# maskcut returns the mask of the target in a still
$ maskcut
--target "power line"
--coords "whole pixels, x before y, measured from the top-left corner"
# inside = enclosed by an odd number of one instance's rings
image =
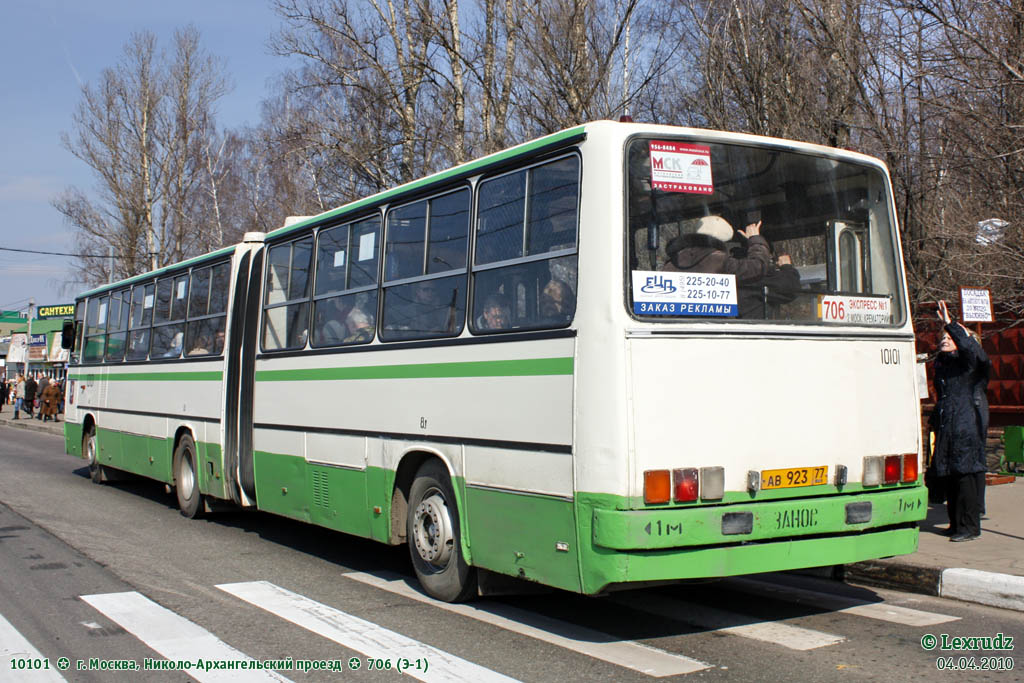
[[[0,251],[7,251],[25,253],[60,256],[69,256],[85,258],[110,258],[109,254],[102,255],[80,254],[70,253],[54,252],[33,250],[23,249],[0,247]]]

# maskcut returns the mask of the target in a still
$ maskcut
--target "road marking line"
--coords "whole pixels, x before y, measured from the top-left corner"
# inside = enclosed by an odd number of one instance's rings
[[[82,599],[168,660],[195,662],[200,659],[217,661],[226,660],[244,660],[253,661],[252,658],[217,638],[207,630],[133,591],[129,592],[89,595],[82,595]],[[239,670],[197,670],[193,667],[183,672],[199,681],[238,681]],[[245,670],[244,675],[247,680],[262,680],[284,682],[289,680],[272,671],[264,670]]]
[[[26,681],[32,683],[64,681],[66,680],[55,671],[55,662],[49,662],[51,669],[21,669],[15,670],[11,668],[11,660],[16,658],[39,659],[46,659],[33,645],[0,614],[0,682]]]
[[[218,588],[236,597],[348,648],[372,657],[385,656],[392,661],[406,659],[414,664],[400,672],[422,681],[512,681],[516,680],[492,670],[318,602],[265,581],[218,584]],[[415,669],[415,662],[422,659],[429,661],[427,671]]]
[[[691,673],[710,668],[710,664],[631,641],[625,641],[611,635],[513,607],[486,601],[469,604],[451,604],[435,600],[412,588],[401,575],[389,572],[372,573],[345,573],[345,577],[470,618],[571,650],[594,658],[643,673],[653,677],[661,677]]]
[[[873,619],[916,627],[930,626],[959,620],[960,617],[929,612],[883,603],[877,603],[790,586],[753,579],[731,579],[723,583],[726,587],[745,593],[764,597],[769,594],[776,599],[814,606],[836,612],[842,612]]]
[[[750,622],[755,618],[660,595],[645,595],[634,592],[628,595],[619,595],[612,598],[617,604],[657,615],[674,619],[714,632],[720,632],[779,645],[791,649],[804,651],[832,645],[844,641],[845,637],[777,622],[767,621]]]

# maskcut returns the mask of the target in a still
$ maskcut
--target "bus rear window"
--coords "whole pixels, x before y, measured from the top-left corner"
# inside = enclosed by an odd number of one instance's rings
[[[895,235],[886,176],[876,167],[834,158],[765,147],[654,139],[635,139],[628,148],[628,301],[634,316],[652,321],[678,321],[683,319],[760,320],[807,323],[884,326],[899,324],[904,319]]]

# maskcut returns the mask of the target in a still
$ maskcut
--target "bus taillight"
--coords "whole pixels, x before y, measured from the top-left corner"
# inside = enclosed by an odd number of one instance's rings
[[[894,484],[899,482],[902,468],[902,457],[898,455],[886,456],[884,460],[884,484]]]
[[[695,468],[673,469],[673,489],[675,502],[689,502],[697,500],[699,491],[699,487],[698,470]]]
[[[907,483],[916,481],[918,477],[918,458],[917,454],[906,454],[902,456],[903,460],[902,475],[902,482]]]
[[[669,470],[653,470],[644,472],[644,503],[651,504],[665,503],[669,502],[671,494],[671,478]]]

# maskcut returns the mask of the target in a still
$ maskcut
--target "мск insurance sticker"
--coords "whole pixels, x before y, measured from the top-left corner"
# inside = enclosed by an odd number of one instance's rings
[[[723,274],[688,272],[684,273],[647,271],[632,271],[634,314],[646,315],[705,316],[734,317],[738,315],[736,280],[734,274]]]
[[[710,146],[668,141],[651,141],[649,145],[651,166],[651,183],[653,188],[673,192],[714,194],[712,175]]]

